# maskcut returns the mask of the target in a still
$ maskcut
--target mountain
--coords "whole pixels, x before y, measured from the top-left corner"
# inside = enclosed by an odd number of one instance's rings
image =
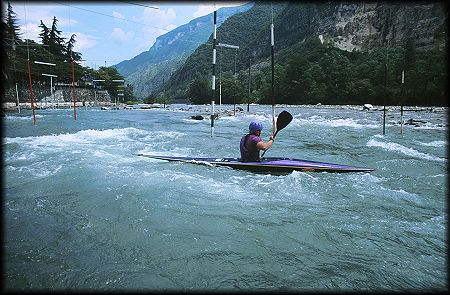
[[[165,34],[158,37],[153,45],[149,50],[144,52],[129,60],[123,61],[113,66],[124,76],[127,83],[133,85],[135,97],[143,98],[156,91],[168,80],[171,75],[197,47],[207,41],[213,30],[213,13],[197,18]],[[218,28],[223,23],[231,16],[249,10],[254,4],[248,3],[240,6],[220,8],[218,11],[217,24]]]
[[[408,39],[414,39],[416,48],[426,50],[437,46],[441,49],[445,49],[446,39],[446,22],[447,6],[441,2],[378,2],[372,1],[362,2],[337,2],[333,3],[321,2],[314,4],[291,4],[283,12],[278,19],[277,34],[281,36],[290,36],[276,43],[280,48],[309,36],[317,36],[324,40],[332,41],[335,47],[348,51],[357,50],[369,50],[373,48],[387,46],[394,47],[403,45]]]
[[[238,84],[244,87],[250,61],[252,65],[252,88],[262,95],[269,92],[270,82],[270,25],[272,16],[275,29],[275,75],[286,77],[289,73],[298,72],[300,77],[293,77],[296,83],[301,83],[302,71],[288,68],[301,61],[305,63],[297,66],[309,70],[313,66],[315,72],[308,83],[317,87],[307,92],[309,96],[314,89],[319,97],[330,100],[332,96],[346,95],[361,96],[360,100],[372,98],[382,101],[384,84],[383,71],[378,69],[390,54],[393,65],[388,66],[391,75],[398,77],[400,66],[408,66],[408,77],[414,76],[415,81],[422,85],[423,89],[413,89],[411,96],[417,99],[423,93],[428,93],[432,87],[439,97],[446,96],[446,91],[441,88],[443,77],[447,75],[437,60],[446,56],[448,7],[444,2],[412,2],[358,1],[348,2],[319,1],[317,2],[279,2],[273,5],[267,2],[256,2],[251,9],[228,18],[217,31],[217,42],[238,45],[240,50],[218,48],[217,57],[216,73],[224,73],[231,80],[235,66],[239,75]],[[171,98],[189,98],[188,90],[190,82],[201,77],[211,80],[212,56],[211,46],[200,45],[173,74],[164,89]],[[332,79],[345,80],[346,90],[339,94],[338,83],[331,84]],[[337,67],[333,77],[320,81],[331,74],[330,67]],[[359,82],[356,73],[371,77]],[[428,73],[439,70],[435,79]],[[249,96],[241,90],[240,98]],[[362,91],[369,88],[368,92],[362,96]],[[212,35],[207,42],[212,44]],[[332,101],[341,101],[334,97]],[[309,58],[305,62],[301,58]]]
[[[272,6],[269,2],[265,3],[256,3],[253,8],[243,13],[235,15],[229,18],[222,26],[217,29],[217,43],[222,43],[235,45],[239,46],[239,50],[217,47],[217,58],[216,67],[218,72],[234,71],[236,57],[236,67],[242,68],[241,59],[245,57],[248,61],[248,56],[253,55],[257,60],[270,54],[270,39],[268,42],[265,37],[270,26],[272,10],[276,18],[284,9],[287,4],[278,4]],[[195,50],[181,67],[174,72],[166,89],[168,89],[171,97],[178,98],[186,98],[185,92],[190,82],[194,79],[198,77],[211,75],[212,63],[212,47],[204,43]],[[212,44],[212,36],[209,37],[208,44]]]

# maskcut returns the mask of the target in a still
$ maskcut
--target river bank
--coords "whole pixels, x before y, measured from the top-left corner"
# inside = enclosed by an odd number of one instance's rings
[[[75,107],[73,102],[39,102],[34,104],[34,109],[62,109],[71,108]],[[31,103],[20,103],[20,104],[9,102],[5,102],[7,103],[2,103],[2,111],[15,111],[19,109],[24,109],[31,110],[32,108]],[[93,107],[97,106],[99,107],[108,106],[112,106],[116,104],[109,102],[88,101],[76,102],[76,107]]]
[[[275,106],[278,108],[293,108],[298,107],[320,109],[351,109],[369,111],[383,111],[384,107],[375,105],[368,109],[368,108],[362,105],[324,105],[320,104],[310,105],[289,105],[281,104]],[[73,102],[39,102],[34,104],[34,109],[60,109],[73,108]],[[449,107],[426,106],[403,106],[403,112],[447,112]],[[177,109],[193,111],[199,111],[210,112],[210,105],[206,104],[204,105],[182,104],[168,104],[167,107],[172,106],[172,109]],[[76,107],[110,107],[115,106],[115,102],[89,101],[80,101],[76,103]],[[19,109],[24,109],[31,110],[31,103],[20,103],[19,106],[15,103],[11,102],[6,102],[1,105],[3,111],[16,111]],[[136,105],[130,105],[129,107],[141,109],[151,109],[157,107],[161,107],[164,105],[158,104],[138,104]],[[386,111],[390,112],[395,111],[401,112],[401,106],[386,106]],[[245,104],[237,104],[236,107],[240,111],[246,109],[247,105]],[[126,105],[122,103],[118,103],[117,106],[122,108]],[[258,106],[258,104],[251,104],[250,107]],[[216,105],[216,109],[220,109],[221,105]],[[230,105],[226,105],[228,109]]]

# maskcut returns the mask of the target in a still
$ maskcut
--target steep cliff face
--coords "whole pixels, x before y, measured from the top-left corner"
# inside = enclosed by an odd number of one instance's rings
[[[369,50],[376,47],[388,46],[393,47],[400,47],[405,46],[407,42],[412,42],[417,50],[445,49],[447,37],[446,30],[446,23],[448,14],[446,4],[439,2],[424,3],[406,2],[393,3],[385,2],[361,2],[359,3],[330,3],[317,5],[309,17],[312,21],[315,34],[319,35],[325,41],[331,42],[338,48],[349,51],[354,50]]]
[[[318,36],[322,42],[328,42],[341,49],[349,51],[356,50],[369,50],[376,47],[393,46],[397,47],[402,46],[409,42],[419,50],[428,50],[434,48],[445,49],[447,37],[446,30],[446,23],[448,14],[446,5],[442,2],[421,3],[411,2],[330,2],[308,3],[292,3],[288,5],[275,25],[278,38],[277,47],[283,47],[291,45],[309,36]]]

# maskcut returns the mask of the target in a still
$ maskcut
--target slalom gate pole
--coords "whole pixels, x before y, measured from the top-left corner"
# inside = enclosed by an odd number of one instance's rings
[[[384,89],[383,110],[383,125],[382,134],[385,135],[386,116],[386,104],[387,86],[387,62],[385,65],[385,74]]]
[[[403,102],[401,105],[401,134],[403,134]],[[402,94],[404,97],[404,69],[402,72]]]
[[[212,92],[211,113],[211,137],[215,136],[214,135],[214,113],[215,93],[215,74],[216,54],[216,22],[217,12],[215,9],[214,14],[214,21],[213,42],[213,57],[212,78]]]
[[[16,95],[17,103],[18,113],[20,113],[20,104],[18,92],[18,86],[16,82],[15,85]]]
[[[72,57],[72,87],[74,102],[74,119],[76,122],[76,94],[75,89],[74,72],[74,61]]]
[[[275,132],[275,109],[274,90],[274,33],[273,16],[273,12],[272,10],[272,14],[271,33],[271,59],[272,79],[271,86],[272,106],[272,134],[276,133]]]
[[[248,87],[248,99],[247,108],[247,112],[249,112],[250,99],[251,93],[251,57],[249,60],[249,70]]]
[[[403,134],[403,105],[401,105],[401,134]]]
[[[30,61],[28,58],[28,72],[30,87],[30,92],[31,106],[33,115],[34,125],[36,125],[36,119],[34,105],[34,100],[32,86],[31,70]]]

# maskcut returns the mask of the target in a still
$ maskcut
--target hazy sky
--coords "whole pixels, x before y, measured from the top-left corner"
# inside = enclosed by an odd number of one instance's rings
[[[238,2],[234,1],[228,2],[193,1],[188,2],[180,1],[103,1],[96,2],[79,1],[10,1],[13,10],[17,15],[22,39],[32,39],[40,43],[42,43],[38,35],[41,30],[38,26],[41,19],[47,27],[51,27],[54,15],[58,21],[58,28],[67,41],[72,34],[76,34],[76,42],[74,50],[81,53],[83,60],[82,65],[97,68],[105,65],[110,66],[124,60],[131,59],[140,53],[149,49],[154,43],[157,37],[170,31],[179,26],[187,23],[193,19],[207,14],[221,7],[243,5],[246,1]],[[2,0],[2,7],[5,11],[8,3]],[[157,7],[157,10],[150,7]],[[5,17],[5,12],[1,15]]]

